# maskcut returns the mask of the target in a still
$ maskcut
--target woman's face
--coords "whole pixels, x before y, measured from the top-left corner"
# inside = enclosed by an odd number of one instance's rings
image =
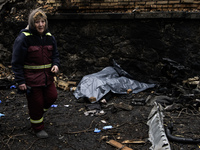
[[[36,29],[38,32],[38,33],[42,35],[45,30],[45,26],[46,24],[45,20],[41,18],[42,19],[37,19],[34,24],[35,24]]]

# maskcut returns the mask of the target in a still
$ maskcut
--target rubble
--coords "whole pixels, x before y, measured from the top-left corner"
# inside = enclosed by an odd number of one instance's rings
[[[62,139],[56,138],[60,140],[66,140],[65,133],[70,138],[77,134],[76,138],[80,140],[86,136],[90,140],[90,131],[100,136],[96,139],[100,139],[101,145],[108,144],[114,146],[108,149],[112,149],[115,147],[125,149],[131,149],[137,147],[140,149],[146,149],[150,148],[156,150],[159,145],[163,149],[169,149],[178,143],[170,143],[172,138],[178,138],[171,135],[172,131],[168,129],[165,137],[164,122],[169,122],[168,118],[172,118],[174,121],[177,119],[176,125],[180,125],[182,127],[176,126],[177,130],[173,130],[175,136],[180,129],[185,129],[180,133],[184,133],[186,129],[186,124],[180,121],[184,121],[183,117],[187,116],[192,117],[192,114],[198,116],[199,114],[198,110],[200,101],[197,93],[193,93],[193,97],[189,95],[193,88],[197,89],[196,83],[199,79],[196,77],[183,80],[183,85],[181,85],[173,83],[171,91],[179,89],[180,93],[176,95],[169,93],[161,93],[160,86],[154,87],[154,89],[136,93],[131,93],[123,95],[116,95],[104,103],[100,101],[97,103],[90,103],[89,101],[85,101],[82,103],[77,103],[73,95],[73,91],[68,89],[72,87],[76,89],[76,81],[71,81],[61,73],[55,76],[56,80],[55,83],[59,92],[59,97],[57,102],[52,107],[49,116],[51,116],[52,120],[49,124],[51,126],[56,125],[57,130],[59,130],[62,135]],[[0,105],[4,107],[11,107],[13,102],[16,102],[12,109],[22,106],[24,112],[27,108],[26,105],[21,105],[19,102],[18,95],[14,92],[18,89],[14,88],[7,88],[10,89],[9,93],[2,101]],[[157,102],[157,108],[162,106],[162,112],[155,110],[149,114],[150,110],[154,105]],[[7,111],[0,111],[5,116],[1,117],[1,121],[5,122],[4,118],[8,116],[8,108]],[[143,122],[148,118],[149,129],[147,129]],[[142,102],[144,105],[133,105],[133,102]],[[187,97],[187,101],[181,101],[181,96]],[[1,70],[7,70],[5,66],[1,64]],[[87,124],[89,127],[83,130],[83,124]],[[145,132],[149,130],[149,140]],[[104,127],[112,127],[105,131]],[[116,137],[114,141],[112,141],[112,136]],[[190,106],[195,106],[196,111]],[[193,128],[195,124],[198,126],[198,123],[197,123],[193,123]],[[192,138],[185,138],[185,140],[190,140]],[[23,124],[24,128],[26,128],[26,123]],[[170,141],[166,142],[169,136]],[[151,145],[147,140],[152,141]],[[73,119],[69,121],[72,116],[73,113]],[[75,126],[80,126],[80,130]],[[194,137],[199,138],[194,133]],[[1,127],[5,125],[0,123]],[[112,109],[120,110],[119,112]],[[7,71],[8,75],[11,71]],[[6,79],[6,75],[2,78]],[[59,109],[55,109],[55,107],[59,107]],[[174,112],[176,112],[175,118],[174,116]],[[66,106],[66,99],[68,104]],[[63,130],[68,131],[64,133]],[[194,86],[190,86],[194,83]],[[173,142],[179,142],[178,140]],[[186,112],[191,111],[192,113]],[[195,142],[191,144],[196,144]],[[188,117],[185,119],[188,120]]]
[[[10,81],[14,81],[14,75],[11,70],[11,67],[6,67],[2,64],[0,62],[0,80],[5,80],[5,79]]]
[[[117,148],[121,150],[134,150],[130,148],[124,145],[123,145],[120,143],[114,140],[111,140],[107,142],[109,144],[116,147]]]
[[[65,91],[70,91],[70,87],[72,86],[76,86],[76,82],[72,81],[68,81],[60,80],[61,79],[57,80],[56,76],[54,79],[55,79],[55,83],[54,81],[56,87],[57,87],[64,90]],[[72,87],[72,91],[74,91],[76,88],[77,87]]]

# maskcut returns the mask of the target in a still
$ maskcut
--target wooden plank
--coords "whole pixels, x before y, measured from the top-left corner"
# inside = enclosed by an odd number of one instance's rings
[[[130,148],[124,145],[123,145],[120,143],[114,140],[111,140],[107,142],[109,144],[116,147],[117,148],[121,150],[134,150]]]
[[[144,144],[145,142],[146,141],[142,141],[130,140],[126,140],[121,143],[126,144],[124,143],[128,144],[132,144],[130,143],[135,144]]]

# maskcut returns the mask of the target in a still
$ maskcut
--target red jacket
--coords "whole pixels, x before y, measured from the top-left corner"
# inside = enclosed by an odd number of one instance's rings
[[[60,63],[59,60],[59,56],[55,39],[49,32],[47,32],[42,36],[39,35],[34,32],[30,32],[30,30],[22,30],[22,31],[16,40],[14,44],[13,50],[12,61],[12,67],[13,71],[15,74],[15,79],[18,84],[22,84],[24,83],[29,86],[32,87],[43,86],[48,85],[52,83],[54,79],[53,78],[54,74],[51,71],[51,67],[56,64],[59,68]]]

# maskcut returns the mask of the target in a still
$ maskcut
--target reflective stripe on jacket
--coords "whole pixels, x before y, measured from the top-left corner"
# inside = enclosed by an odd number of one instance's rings
[[[51,68],[52,65],[50,64],[46,64],[48,65],[41,65],[37,66],[25,65],[24,66],[25,69],[40,69]]]
[[[52,35],[48,32],[43,36],[35,35],[31,33],[27,32],[22,32],[26,37],[28,48],[24,63],[24,72],[25,80],[27,85],[32,87],[49,85],[50,84],[53,82],[53,78],[54,74],[51,72],[52,62],[53,48],[54,50],[53,44],[53,40]]]

